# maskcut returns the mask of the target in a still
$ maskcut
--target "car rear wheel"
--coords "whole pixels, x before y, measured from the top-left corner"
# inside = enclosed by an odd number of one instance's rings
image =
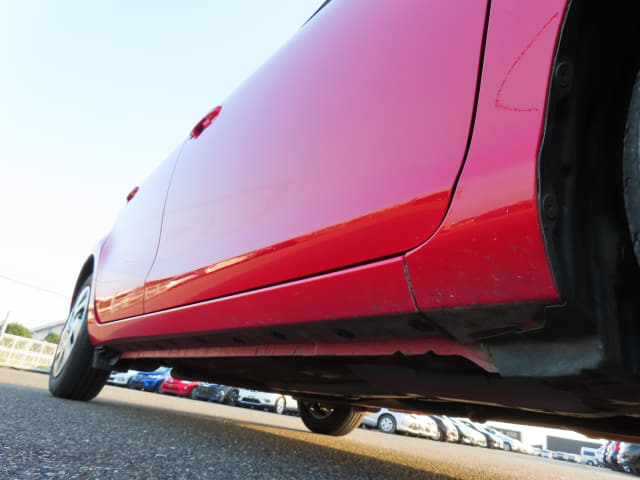
[[[273,408],[273,412],[278,414],[282,414],[285,412],[286,402],[286,401],[284,397],[279,397],[276,401]]]
[[[237,389],[232,389],[228,394],[226,398],[226,402],[230,405],[235,406],[239,403],[238,402],[239,393]]]
[[[304,400],[298,402],[300,416],[306,427],[313,432],[327,435],[340,436],[348,434],[360,425],[364,416],[364,412],[362,412],[353,407],[346,405],[338,405],[317,401],[308,401]]]
[[[49,389],[53,396],[70,399],[86,401],[92,399],[101,391],[107,380],[110,373],[108,370],[95,369],[92,365],[94,348],[90,341],[87,326],[87,319],[91,298],[91,277],[88,277],[79,289],[69,313],[61,334],[54,358],[49,379]]]
[[[216,392],[215,398],[212,400],[219,403],[223,403],[225,399],[225,395],[224,390],[220,389]]]
[[[189,395],[191,399],[195,399],[194,400],[198,399],[198,387],[194,387],[196,388],[193,388]]]
[[[440,429],[438,428],[435,435],[433,436],[433,440],[438,441],[444,440],[444,436]]]
[[[378,430],[384,433],[395,433],[397,426],[396,421],[392,415],[384,414],[378,418],[377,426]]]
[[[640,98],[640,71],[634,83],[630,104],[627,113],[627,120],[623,148],[623,184],[625,205],[628,224],[632,239],[636,259],[640,265],[640,218]]]

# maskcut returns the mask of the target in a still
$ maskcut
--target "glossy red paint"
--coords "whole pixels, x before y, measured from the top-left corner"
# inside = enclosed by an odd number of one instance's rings
[[[409,0],[398,9],[395,2],[354,1],[329,3],[277,54],[226,101],[216,121],[197,138],[186,143],[171,182],[157,257],[148,277],[145,295],[145,312],[157,311],[280,283],[396,255],[420,244],[430,236],[443,219],[467,143],[474,100],[486,9],[485,1]]]
[[[146,315],[131,319],[99,324],[90,322],[90,335],[94,343],[116,342],[141,337],[169,337],[188,334],[203,334],[229,329],[270,326],[336,319],[346,319],[377,315],[385,315],[415,312],[415,307],[408,288],[402,258],[397,258],[362,267],[357,267],[338,272],[254,291]]]
[[[446,107],[428,92],[416,100],[412,90],[406,104],[400,103],[401,118],[388,115],[373,122],[366,102],[353,107],[367,112],[360,123],[331,117],[335,111],[321,104],[308,115],[303,101],[315,93],[302,87],[289,103],[281,103],[282,79],[275,72],[290,70],[293,61],[302,80],[322,92],[324,86],[305,76],[317,71],[303,64],[303,53],[331,28],[339,39],[345,25],[318,22],[324,28],[303,29],[298,38],[229,100],[213,125],[183,147],[169,190],[158,254],[145,286],[144,314],[121,321],[113,309],[115,296],[97,295],[98,323],[90,322],[90,334],[95,343],[121,343],[131,339],[204,334],[227,330],[417,312],[406,277],[409,273],[419,309],[530,301],[558,301],[539,230],[535,188],[536,162],[550,65],[564,2],[545,2],[532,7],[494,1],[475,130],[468,158],[444,224],[428,242],[406,255],[407,269],[401,252],[425,239],[437,226],[449,201],[465,138],[459,106],[455,108],[447,128],[459,132],[452,137],[435,127],[441,117],[412,110],[414,101]],[[326,344],[327,351],[385,352],[389,346],[351,342],[353,346]],[[356,88],[351,85],[348,98],[337,86],[340,79],[329,76],[325,97],[335,90],[342,102],[348,102]],[[382,15],[388,7],[375,3],[373,25],[391,21]],[[121,291],[121,295],[139,307],[140,288]],[[108,238],[102,253],[112,257],[110,242],[126,237],[124,230]],[[516,18],[535,20],[533,31],[510,23]],[[484,11],[472,2],[467,27]],[[316,62],[329,64],[331,49],[318,51]],[[341,147],[355,159],[353,170],[339,154]],[[406,144],[401,143],[400,119],[409,130]],[[368,259],[400,252],[393,259],[367,263]],[[355,38],[373,39],[373,34],[366,29]],[[310,143],[318,146],[305,157],[303,147]],[[272,122],[255,114],[257,109],[274,117]],[[323,137],[345,140],[323,146]],[[445,35],[438,21],[434,23],[435,35]],[[351,19],[357,9],[334,17]],[[359,2],[343,2],[341,8],[352,9]],[[360,145],[350,137],[375,139]],[[419,68],[415,73],[425,81],[430,76]],[[341,269],[345,264],[361,262],[366,265]],[[347,55],[336,64],[347,70]],[[405,23],[412,24],[406,13],[399,14]],[[438,147],[430,151],[423,137]],[[295,162],[296,158],[311,158],[314,162]],[[451,86],[451,93],[463,88],[458,83]],[[365,62],[357,68],[378,68]],[[435,139],[430,130],[437,129],[441,138]],[[446,92],[441,80],[431,80]],[[355,152],[368,152],[363,161]],[[458,10],[446,2],[445,11]],[[99,270],[110,262],[101,258]],[[389,145],[380,148],[378,136]],[[314,276],[319,270],[338,270]],[[474,53],[466,61],[478,63]],[[393,151],[400,157],[387,161]],[[519,42],[505,42],[510,36]],[[475,355],[470,349],[463,356]]]
[[[111,231],[103,241],[94,277],[97,317],[104,322],[121,318],[143,314],[143,291],[145,278],[154,260],[160,233],[164,203],[170,179],[180,149],[178,147],[142,185],[135,196],[124,207]]]
[[[189,396],[194,389],[198,386],[200,382],[196,381],[187,381],[176,379],[170,376],[165,380],[163,381],[160,387],[160,392],[182,396]]]
[[[558,303],[560,299],[549,266],[540,229],[537,202],[537,161],[544,119],[547,90],[554,51],[566,4],[566,0],[551,0],[515,3],[508,0],[494,0],[491,5],[490,20],[476,120],[470,150],[449,211],[443,224],[431,239],[407,255],[407,264],[417,303],[421,310],[466,306],[524,302]]]

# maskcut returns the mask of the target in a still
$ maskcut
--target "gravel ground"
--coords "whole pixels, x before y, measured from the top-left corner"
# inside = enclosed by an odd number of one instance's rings
[[[364,479],[368,478],[485,479],[572,479],[631,478],[603,470],[516,454],[392,435],[359,429],[346,437],[336,438],[312,434],[306,430],[298,418],[106,386],[98,398],[88,404],[52,398],[46,389],[47,379],[45,375],[0,368],[0,403],[2,414],[0,426],[0,479],[206,479],[210,478],[243,479]]]

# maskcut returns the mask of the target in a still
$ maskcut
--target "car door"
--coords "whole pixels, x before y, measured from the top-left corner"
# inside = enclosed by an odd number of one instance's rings
[[[97,318],[101,323],[137,315],[143,313],[143,296],[144,282],[155,257],[159,240],[163,209],[170,178],[181,148],[177,148],[136,191],[132,191],[127,203],[120,213],[111,231],[103,241],[95,274],[95,303]]]
[[[217,118],[201,135],[186,142],[169,188],[158,253],[145,285],[145,312],[151,312],[306,277],[389,257],[419,245],[435,231],[446,211],[470,133],[487,6],[485,1],[409,0],[401,2],[332,1],[300,29],[297,35],[224,102]]]

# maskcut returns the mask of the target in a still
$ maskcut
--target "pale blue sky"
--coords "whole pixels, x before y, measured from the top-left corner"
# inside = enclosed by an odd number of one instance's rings
[[[181,142],[199,119],[223,99],[289,38],[319,6],[323,0],[161,1],[0,1],[0,322],[9,310],[12,319],[30,327],[64,318],[77,273],[92,244],[107,232],[130,189],[141,182],[155,166]],[[17,283],[24,282],[63,294],[58,296]]]

